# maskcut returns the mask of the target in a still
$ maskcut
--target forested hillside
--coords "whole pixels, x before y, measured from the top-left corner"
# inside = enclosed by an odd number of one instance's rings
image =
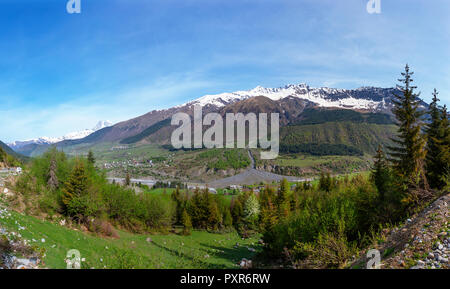
[[[320,124],[315,124],[288,126],[281,129],[280,135],[282,148],[290,147],[294,145],[307,144],[331,144],[335,145],[339,144],[354,148],[361,152],[373,154],[379,145],[385,146],[391,143],[389,139],[392,137],[397,127],[391,124],[387,125],[381,125],[369,123],[363,123],[346,121],[340,122],[328,122]],[[325,150],[322,154],[326,154]]]
[[[0,141],[0,163],[1,163],[5,166],[10,167],[14,166],[18,166],[20,165],[20,161],[18,159],[19,155],[10,149],[7,145]]]

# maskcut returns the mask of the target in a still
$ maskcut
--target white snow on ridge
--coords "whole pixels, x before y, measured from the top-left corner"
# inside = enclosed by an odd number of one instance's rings
[[[82,130],[83,131],[72,132],[60,137],[40,137],[36,139],[27,140],[23,141],[15,141],[11,143],[7,145],[14,149],[20,148],[26,145],[33,144],[51,144],[59,142],[66,140],[74,140],[83,138],[99,130],[113,125],[110,121],[99,121],[94,128]]]
[[[291,85],[279,88],[266,88],[259,86],[253,89],[245,91],[239,91],[228,93],[224,93],[213,95],[207,95],[195,100],[179,106],[178,107],[195,105],[197,104],[203,106],[210,105],[214,105],[218,107],[222,107],[230,103],[247,99],[256,96],[264,96],[276,101],[289,96],[311,101],[321,107],[332,107],[352,109],[366,109],[370,110],[377,109],[382,109],[386,108],[386,102],[384,98],[380,101],[361,98],[354,98],[349,94],[353,91],[376,90],[379,88],[367,87],[362,87],[355,90],[349,90],[323,87],[321,88],[312,88],[305,84]],[[332,97],[337,94],[341,94],[339,98],[334,98]]]

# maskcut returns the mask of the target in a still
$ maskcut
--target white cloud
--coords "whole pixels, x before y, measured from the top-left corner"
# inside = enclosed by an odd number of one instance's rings
[[[0,139],[7,142],[34,138],[43,136],[56,137],[75,131],[93,127],[100,120],[109,120],[115,123],[135,117],[156,109],[167,108],[181,103],[180,97],[188,93],[214,86],[214,83],[197,79],[195,75],[165,77],[158,79],[148,86],[122,90],[118,92],[105,92],[83,97],[52,106],[41,108],[33,106],[24,106],[0,111]],[[201,95],[193,95],[194,99]]]

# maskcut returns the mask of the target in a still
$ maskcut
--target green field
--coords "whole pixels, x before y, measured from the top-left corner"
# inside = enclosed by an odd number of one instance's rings
[[[157,145],[142,145],[138,146],[132,145],[126,145],[111,143],[106,144],[99,144],[92,147],[92,150],[96,156],[98,161],[125,161],[131,158],[138,159],[149,159],[155,157],[168,156],[169,152]],[[112,147],[117,147],[120,146],[127,146],[127,149],[119,150],[111,150]]]
[[[85,261],[81,263],[83,268],[210,268],[237,268],[237,263],[243,258],[250,259],[256,253],[249,251],[248,247],[253,248],[258,252],[260,248],[257,243],[257,238],[242,240],[235,232],[222,234],[216,234],[203,231],[193,231],[192,236],[182,236],[174,234],[162,235],[137,235],[121,231],[117,232],[121,238],[116,239],[99,237],[91,234],[70,229],[47,221],[43,221],[30,216],[26,216],[15,212],[11,212],[11,218],[0,219],[0,225],[11,231],[19,232],[24,239],[28,240],[40,249],[45,249],[44,268],[66,268],[65,258],[68,250],[78,249]],[[26,228],[18,231],[19,225]],[[235,243],[239,243],[238,247],[234,249]],[[145,240],[150,237],[151,243]]]
[[[318,156],[302,155],[281,155],[277,160],[276,158],[276,163],[281,166],[309,167],[324,164],[331,163],[335,163],[344,160],[356,162],[361,161],[361,157],[353,156]]]

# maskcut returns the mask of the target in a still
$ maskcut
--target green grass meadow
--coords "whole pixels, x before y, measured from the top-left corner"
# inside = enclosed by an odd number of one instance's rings
[[[139,235],[118,231],[119,239],[104,238],[72,229],[47,221],[40,220],[34,217],[23,215],[16,212],[11,212],[11,217],[0,219],[1,226],[15,232],[20,233],[23,239],[29,240],[31,244],[41,250],[45,250],[45,254],[43,267],[66,269],[65,257],[68,251],[72,249],[80,250],[82,260],[82,268],[147,268],[166,269],[187,268],[191,269],[202,268],[212,269],[229,268],[238,268],[236,264],[243,258],[249,259],[260,250],[256,237],[243,240],[234,232],[221,234],[217,234],[204,231],[193,231],[191,236],[183,236],[175,234],[161,235]],[[252,252],[247,248],[255,248],[257,252]],[[19,226],[26,228],[18,231]],[[151,242],[147,242],[147,238],[152,238]],[[235,248],[236,242],[240,245]]]

